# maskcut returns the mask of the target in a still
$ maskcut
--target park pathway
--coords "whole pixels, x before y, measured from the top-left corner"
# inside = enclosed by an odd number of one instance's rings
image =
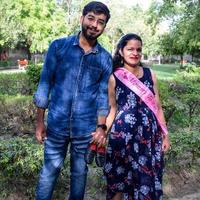
[[[0,73],[16,73],[25,72],[25,70],[23,69],[2,69],[4,70],[0,70]]]

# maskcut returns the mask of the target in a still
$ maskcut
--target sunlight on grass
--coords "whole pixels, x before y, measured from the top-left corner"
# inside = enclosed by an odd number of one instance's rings
[[[168,79],[173,79],[176,74],[179,69],[180,71],[180,68],[178,64],[165,64],[157,65],[159,64],[155,64],[151,67],[156,74],[158,79],[165,79],[170,80]]]

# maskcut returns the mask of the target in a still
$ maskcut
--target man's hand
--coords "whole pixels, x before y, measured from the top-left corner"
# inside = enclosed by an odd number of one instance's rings
[[[45,139],[47,138],[46,132],[46,128],[44,122],[39,122],[38,124],[37,122],[35,136],[37,140],[40,144],[43,144]]]
[[[92,134],[93,138],[92,142],[96,143],[98,146],[105,146],[106,142],[106,135],[105,131],[101,128],[97,128],[95,133],[94,131]]]

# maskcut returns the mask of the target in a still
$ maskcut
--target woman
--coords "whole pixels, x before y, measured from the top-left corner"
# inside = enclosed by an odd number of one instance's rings
[[[107,200],[121,200],[123,196],[130,200],[155,200],[162,199],[163,194],[162,189],[163,159],[163,153],[169,149],[170,144],[168,134],[164,117],[159,98],[155,74],[148,68],[142,67],[140,62],[142,54],[142,40],[138,35],[130,33],[122,37],[119,42],[113,58],[114,72],[111,76],[109,82],[109,101],[111,108],[110,113],[107,119],[107,126],[111,127],[106,157],[106,162],[104,167],[104,171],[107,181]]]

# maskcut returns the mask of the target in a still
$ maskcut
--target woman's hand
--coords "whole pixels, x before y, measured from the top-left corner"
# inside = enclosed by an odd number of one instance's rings
[[[162,150],[163,152],[167,152],[170,148],[170,143],[169,136],[168,135],[164,135],[163,137]]]

